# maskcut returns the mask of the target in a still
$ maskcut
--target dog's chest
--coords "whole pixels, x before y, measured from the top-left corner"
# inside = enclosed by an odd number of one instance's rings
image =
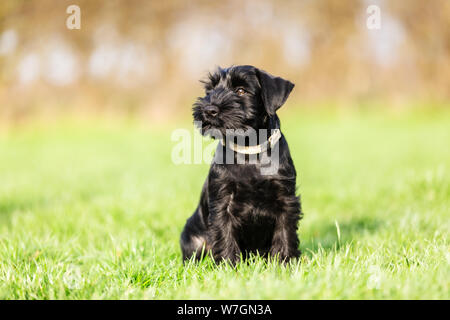
[[[223,207],[218,209],[238,218],[255,222],[267,217],[273,218],[279,212],[283,206],[283,187],[275,180],[250,172],[241,172],[241,174],[235,175],[230,175],[217,177],[212,183],[216,188],[214,193],[210,194],[214,197],[213,202],[218,206]]]

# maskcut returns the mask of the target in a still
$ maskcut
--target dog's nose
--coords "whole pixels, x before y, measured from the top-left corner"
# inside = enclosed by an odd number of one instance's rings
[[[217,115],[219,111],[218,107],[211,105],[207,106],[204,109],[205,114],[211,117],[213,117],[217,116]]]

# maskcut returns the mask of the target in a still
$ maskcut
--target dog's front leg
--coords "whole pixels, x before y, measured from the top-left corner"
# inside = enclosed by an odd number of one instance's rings
[[[299,219],[297,214],[287,212],[283,212],[277,217],[270,251],[271,256],[276,257],[284,262],[288,262],[291,258],[295,258],[299,257],[300,253],[298,248],[299,242],[297,234],[297,223]]]
[[[235,236],[236,224],[236,218],[231,215],[230,208],[232,198],[230,200],[224,209],[221,205],[215,206],[213,213],[210,216],[209,224],[208,241],[211,245],[211,250],[215,261],[218,263],[225,260],[234,265],[240,260],[240,250]],[[222,199],[221,203],[224,203]]]

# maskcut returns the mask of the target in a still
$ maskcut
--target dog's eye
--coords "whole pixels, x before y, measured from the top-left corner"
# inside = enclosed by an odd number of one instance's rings
[[[244,89],[240,88],[239,87],[236,91],[236,93],[240,96],[244,95],[246,92]]]

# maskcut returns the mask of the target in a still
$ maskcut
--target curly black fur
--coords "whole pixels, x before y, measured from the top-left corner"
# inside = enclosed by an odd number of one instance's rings
[[[279,168],[277,173],[272,175],[262,175],[260,171],[260,163],[230,164],[213,162],[203,187],[199,204],[193,215],[188,219],[181,236],[180,242],[184,261],[195,255],[195,259],[201,259],[203,253],[210,252],[216,261],[226,260],[234,264],[239,261],[241,253],[244,257],[249,253],[256,253],[265,256],[270,255],[285,261],[300,256],[297,224],[301,217],[301,208],[299,199],[296,195],[296,173],[286,140],[283,135],[279,141]],[[201,132],[206,135],[208,130],[217,130],[226,138],[226,129],[277,129],[280,123],[275,111],[283,105],[294,86],[291,82],[271,75],[252,66],[235,66],[225,69],[220,68],[203,82],[207,94],[195,102],[193,109],[194,120],[202,123]],[[227,148],[219,143],[215,154],[225,154]]]

